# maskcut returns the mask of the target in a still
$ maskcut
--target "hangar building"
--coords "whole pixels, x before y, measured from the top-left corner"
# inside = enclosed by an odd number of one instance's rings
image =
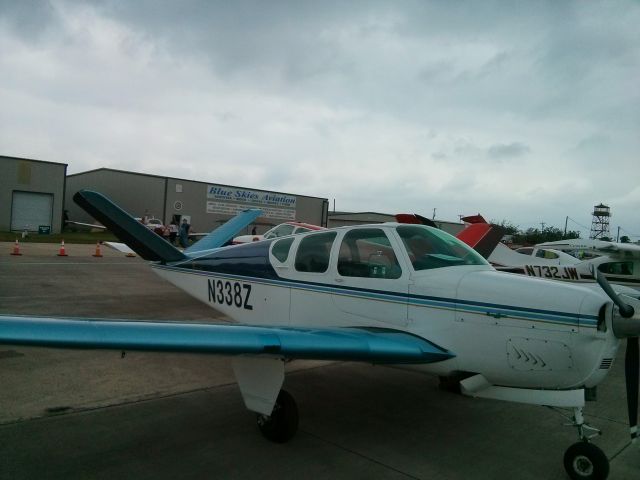
[[[0,156],[0,231],[23,231],[47,233],[60,233],[63,223],[63,208],[65,192],[65,179],[67,168],[67,164],[5,156]]]
[[[297,221],[327,226],[328,199],[233,186],[104,168],[101,168],[67,176],[67,189],[65,201],[65,207],[71,220],[82,222],[96,221],[74,203],[72,198],[75,193],[82,189],[94,190],[104,194],[134,217],[158,218],[165,224],[175,221],[179,223],[184,218],[188,219],[194,232],[205,232],[214,229],[242,210],[251,207],[262,208],[263,214],[254,224],[246,228],[248,234],[254,225],[258,234],[263,233],[271,227],[286,221]]]

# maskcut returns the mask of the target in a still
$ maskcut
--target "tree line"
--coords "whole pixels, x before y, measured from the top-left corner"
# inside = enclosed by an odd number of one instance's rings
[[[505,230],[505,235],[510,235],[514,244],[530,244],[532,245],[545,242],[580,238],[580,231],[568,230],[565,235],[564,230],[553,226],[549,226],[541,228],[530,228],[523,230],[508,221],[504,220],[501,222],[491,221],[490,224],[500,227]]]

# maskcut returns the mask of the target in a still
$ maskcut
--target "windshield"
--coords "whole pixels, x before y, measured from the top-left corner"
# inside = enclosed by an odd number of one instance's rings
[[[264,238],[267,239],[274,238],[291,235],[295,227],[289,224],[282,224],[277,226],[265,233]]]
[[[461,265],[488,265],[487,261],[474,250],[464,243],[449,234],[433,228],[416,225],[396,227],[415,270],[422,270]]]

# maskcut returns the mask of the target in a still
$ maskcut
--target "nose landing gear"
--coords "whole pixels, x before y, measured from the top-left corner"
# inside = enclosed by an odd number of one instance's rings
[[[609,463],[607,458],[603,451],[593,444],[586,441],[580,441],[570,446],[566,451],[564,457],[564,463],[565,469],[571,479],[578,480],[602,480],[607,478],[609,473]]]
[[[609,474],[609,463],[608,459],[602,450],[595,445],[589,442],[591,438],[600,435],[601,431],[584,423],[582,408],[574,408],[574,414],[569,425],[578,428],[578,432],[581,440],[568,448],[564,455],[564,466],[567,473],[572,480],[603,480],[607,478]],[[585,432],[588,430],[595,432],[589,435]]]

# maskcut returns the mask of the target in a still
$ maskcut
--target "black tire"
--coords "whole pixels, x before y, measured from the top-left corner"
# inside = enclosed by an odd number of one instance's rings
[[[602,450],[593,444],[583,441],[571,445],[566,451],[564,457],[564,467],[571,479],[578,480],[603,480],[607,478],[609,474],[609,462],[606,456]]]
[[[296,403],[292,396],[285,390],[281,390],[276,401],[272,414],[269,416],[258,414],[257,419],[257,423],[260,430],[264,437],[271,441],[278,443],[284,443],[291,439],[297,431],[299,415]]]

